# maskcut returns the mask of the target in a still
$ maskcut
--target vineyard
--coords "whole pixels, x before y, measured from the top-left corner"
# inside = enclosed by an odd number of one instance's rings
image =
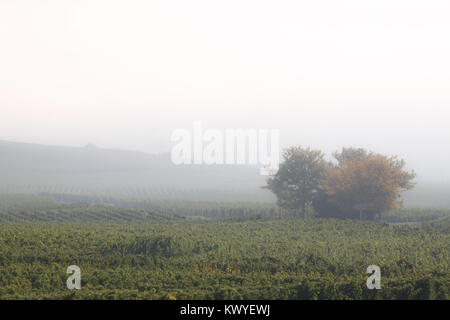
[[[287,212],[268,205],[235,204],[194,202],[190,203],[120,200],[121,204],[61,203],[48,196],[10,195],[0,197],[0,299],[448,299],[450,280],[449,268],[450,216],[447,210],[409,210],[386,214],[383,221],[373,222],[311,218],[301,219],[292,212]],[[366,288],[366,267],[374,264],[380,266],[382,271],[382,289],[371,291]],[[82,290],[68,290],[66,286],[66,270],[69,265],[79,265],[82,275]]]

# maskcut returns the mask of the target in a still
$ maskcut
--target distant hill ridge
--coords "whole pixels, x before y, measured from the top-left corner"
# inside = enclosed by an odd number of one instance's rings
[[[32,191],[36,188],[40,191],[59,191],[53,188],[63,188],[66,192],[72,189],[83,189],[89,192],[101,192],[106,190],[141,189],[150,189],[161,188],[165,190],[173,190],[173,198],[180,192],[189,198],[189,190],[208,191],[207,197],[211,197],[211,192],[216,191],[218,200],[227,200],[221,198],[221,194],[226,195],[227,199],[233,200],[232,193],[236,195],[236,200],[244,200],[243,196],[256,198],[251,200],[272,201],[271,195],[260,188],[265,182],[265,178],[259,175],[259,167],[255,166],[182,165],[178,166],[172,164],[169,153],[157,155],[136,151],[104,149],[91,145],[84,147],[75,147],[53,146],[5,141],[0,141],[0,173],[1,177],[0,188],[18,188],[25,187]]]

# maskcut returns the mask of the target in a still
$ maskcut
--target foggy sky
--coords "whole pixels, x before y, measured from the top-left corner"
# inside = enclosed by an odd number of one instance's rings
[[[170,134],[177,128],[192,129],[193,121],[200,120],[206,128],[240,128],[280,129],[281,146],[300,144],[330,152],[345,146],[362,146],[379,152],[401,155],[422,179],[450,181],[449,163],[450,109],[450,2],[446,0],[388,0],[366,1],[357,0],[275,1],[248,0],[138,1],[91,0],[87,1],[52,0],[43,1],[1,0],[0,5],[0,139],[35,143],[77,146],[93,143],[106,148],[132,149],[155,153],[170,151]]]

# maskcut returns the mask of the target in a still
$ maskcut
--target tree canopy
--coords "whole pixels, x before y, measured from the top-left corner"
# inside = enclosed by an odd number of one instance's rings
[[[267,180],[267,189],[271,190],[277,197],[277,204],[281,207],[289,209],[301,209],[304,215],[307,206],[311,204],[320,188],[320,183],[326,176],[328,165],[324,159],[324,155],[321,151],[313,150],[309,148],[296,147],[292,147],[284,151],[283,156],[284,161],[275,175]]]
[[[332,163],[327,163],[322,152],[298,147],[294,147],[286,150],[284,154],[284,161],[276,175],[268,180],[268,187],[277,197],[279,206],[292,209],[300,209],[304,212],[307,205],[312,204],[319,216],[323,217],[346,218],[360,218],[371,219],[383,212],[395,209],[399,206],[401,192],[412,188],[414,184],[415,173],[404,170],[405,161],[399,159],[395,156],[390,157],[363,149],[347,148],[333,154],[336,161]]]

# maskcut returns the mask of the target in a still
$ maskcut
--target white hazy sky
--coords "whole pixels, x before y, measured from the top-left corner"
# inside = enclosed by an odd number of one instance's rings
[[[204,127],[280,129],[282,147],[296,144],[309,145],[329,152],[345,146],[361,146],[381,152],[400,155],[424,177],[449,181],[450,93],[450,0],[317,0],[313,1],[215,0],[116,1],[112,0],[0,0],[0,139],[26,142],[80,146],[93,142],[101,147],[135,149],[150,152],[170,151],[170,135],[175,128],[191,128],[194,120],[202,120]]]

